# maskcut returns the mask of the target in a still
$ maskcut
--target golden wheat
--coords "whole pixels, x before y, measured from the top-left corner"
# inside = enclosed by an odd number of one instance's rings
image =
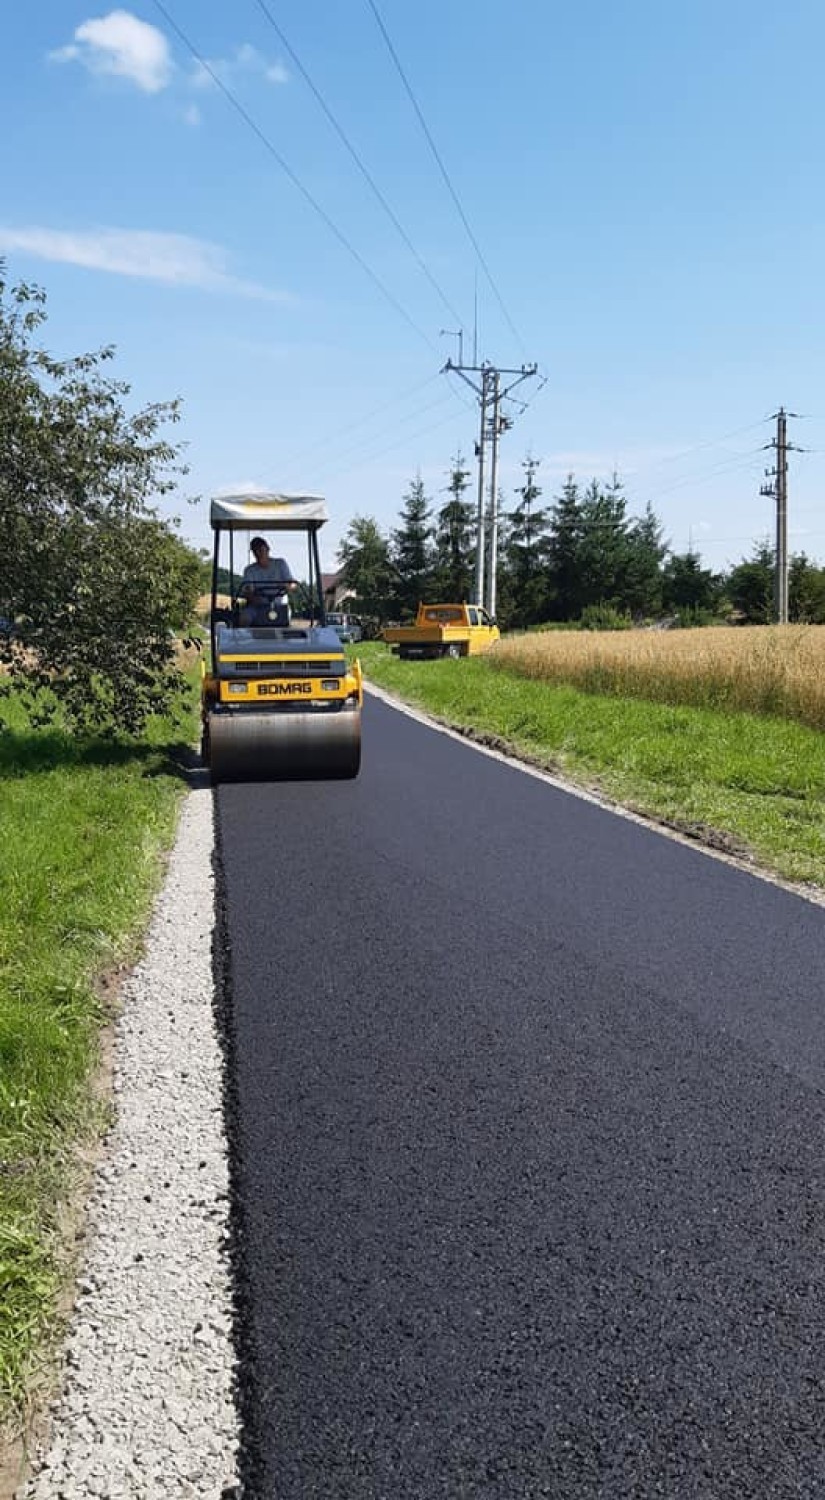
[[[788,718],[825,730],[825,626],[716,628],[666,631],[644,630],[621,632],[543,632],[514,636],[502,641],[493,656],[497,665],[531,678],[567,683],[587,691],[640,698],[666,703],[739,710]]]

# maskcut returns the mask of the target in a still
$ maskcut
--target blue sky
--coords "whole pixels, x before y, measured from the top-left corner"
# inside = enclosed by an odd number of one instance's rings
[[[620,470],[634,511],[651,501],[677,551],[692,543],[714,568],[736,559],[773,526],[772,502],[758,494],[777,405],[805,414],[789,435],[811,451],[791,458],[790,547],[825,558],[825,435],[822,170],[825,118],[821,105],[825,10],[818,1],[698,0],[681,7],[658,0],[586,0],[573,7],[549,1],[375,0],[507,311],[503,314],[440,174],[367,0],[269,0],[268,9],[357,150],[450,306],[445,306],[352,162],[257,0],[163,0],[167,10],[373,275],[358,264],[195,60],[152,0],[114,10],[83,0],[45,0],[6,15],[0,107],[3,185],[0,246],[12,276],[38,280],[50,294],[49,346],[64,354],[112,342],[138,402],[182,396],[191,495],[254,483],[326,493],[331,513],[325,561],[356,512],[394,525],[408,481],[418,468],[437,502],[456,448],[470,455],[478,422],[468,390],[438,371],[458,341],[439,332],[462,321],[469,355],[477,278],[480,356],[506,366],[536,360],[547,379],[523,387],[530,403],[502,444],[502,484],[509,504],[528,448],[539,458],[547,498],[571,468],[582,480]],[[177,506],[188,539],[208,544],[207,499]]]

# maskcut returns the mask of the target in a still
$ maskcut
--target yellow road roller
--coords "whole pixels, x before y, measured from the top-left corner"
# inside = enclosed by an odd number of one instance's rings
[[[337,632],[326,625],[317,534],[328,518],[324,499],[311,494],[235,494],[211,501],[210,522],[214,535],[210,629],[211,663],[202,670],[202,756],[214,782],[316,778],[354,778],[359,772],[361,749],[362,676],[359,662],[349,663]],[[285,533],[300,534],[306,542],[306,582],[295,583],[288,567],[269,578],[272,569],[261,542],[279,554]],[[251,537],[263,566],[247,565]]]

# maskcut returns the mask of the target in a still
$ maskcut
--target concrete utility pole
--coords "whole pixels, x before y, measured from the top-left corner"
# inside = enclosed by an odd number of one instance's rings
[[[784,409],[780,408],[777,418],[777,428],[776,449],[777,453],[776,480],[776,565],[775,606],[778,624],[788,624],[788,559],[787,536],[787,421]]]
[[[492,370],[483,367],[480,372],[482,377],[480,390],[474,386],[478,391],[480,406],[480,435],[475,449],[478,463],[478,473],[476,553],[474,588],[474,599],[476,604],[483,605],[485,589],[485,557],[486,551],[485,520],[485,450],[488,422],[487,414],[492,392]]]
[[[442,371],[459,374],[475,392],[480,404],[480,428],[476,451],[478,463],[478,486],[476,552],[474,587],[474,602],[494,617],[496,605],[498,550],[498,444],[501,433],[513,424],[509,418],[501,415],[500,404],[520,382],[537,375],[537,364],[524,365],[517,369],[499,368],[486,361],[479,365],[466,366],[448,360]],[[485,517],[485,448],[489,444],[491,449],[489,500]],[[501,375],[512,375],[517,377],[502,391]],[[471,374],[481,376],[480,384],[470,378]],[[486,544],[489,526],[489,550]]]
[[[496,369],[493,373],[493,393],[491,426],[491,455],[489,501],[488,511],[489,519],[488,547],[489,563],[487,570],[483,595],[483,604],[491,618],[495,618],[498,553],[498,453],[500,430],[500,374]]]
[[[775,415],[777,426],[776,437],[766,447],[776,451],[776,463],[774,468],[765,471],[766,475],[772,482],[760,487],[760,494],[776,499],[776,524],[774,606],[777,624],[788,624],[788,484],[788,466],[787,455],[789,451],[804,451],[787,442],[787,418],[797,416],[781,407]]]

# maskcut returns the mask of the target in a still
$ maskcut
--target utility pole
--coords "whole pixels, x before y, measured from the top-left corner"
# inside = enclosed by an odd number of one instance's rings
[[[475,446],[478,463],[478,482],[476,556],[474,586],[474,602],[494,617],[496,603],[498,552],[498,446],[500,435],[512,425],[510,418],[501,415],[500,406],[516,386],[537,374],[537,364],[523,365],[518,369],[499,368],[487,361],[479,365],[466,366],[448,360],[442,371],[457,373],[474,391],[480,403],[480,422],[479,439]],[[485,448],[489,443],[491,450],[489,501],[485,518]],[[515,377],[505,389],[501,388],[501,375],[511,375]],[[480,383],[470,378],[473,374],[480,377]],[[486,545],[489,524],[489,551]],[[489,563],[485,578],[485,562]]]
[[[787,421],[784,409],[780,408],[777,417],[776,450],[777,454],[776,477],[776,561],[775,607],[778,624],[788,624],[788,560],[787,537]]]
[[[485,584],[483,604],[491,618],[495,618],[498,553],[498,453],[500,430],[500,374],[498,370],[493,370],[493,395],[491,429],[491,450],[490,483],[488,515],[489,513],[489,563]]]
[[[788,413],[781,407],[775,415],[777,426],[776,437],[765,447],[776,451],[776,463],[773,468],[765,471],[766,476],[772,482],[760,487],[760,494],[776,499],[774,605],[776,623],[788,624],[788,464],[787,455],[789,451],[805,451],[787,441],[787,416],[796,417],[796,413]]]
[[[487,438],[487,411],[490,395],[490,371],[485,368],[481,370],[482,381],[479,393],[480,411],[480,435],[475,449],[478,467],[476,554],[474,588],[475,601],[478,606],[483,604],[485,585],[485,525],[484,521],[485,481],[485,446]]]
[[[491,618],[495,618],[497,605],[497,583],[499,516],[498,455],[499,440],[502,434],[512,426],[512,420],[500,411],[500,392],[499,371],[494,371],[495,377],[493,399],[493,414],[491,424],[491,446],[492,450],[489,507],[489,546],[490,564],[487,575],[487,585],[485,591],[484,606]]]

